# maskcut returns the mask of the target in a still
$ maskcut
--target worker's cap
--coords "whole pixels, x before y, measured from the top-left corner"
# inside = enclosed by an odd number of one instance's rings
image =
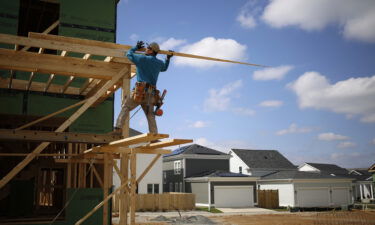
[[[148,44],[147,48],[151,49],[152,50],[157,53],[160,51],[160,47],[159,46],[156,42],[151,42],[153,43]]]

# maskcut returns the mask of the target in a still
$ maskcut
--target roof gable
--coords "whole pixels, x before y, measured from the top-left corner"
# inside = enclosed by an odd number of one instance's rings
[[[236,149],[232,149],[233,152],[251,169],[258,169],[275,170],[292,169],[296,169],[296,166],[292,164],[292,163],[276,150],[256,150]]]

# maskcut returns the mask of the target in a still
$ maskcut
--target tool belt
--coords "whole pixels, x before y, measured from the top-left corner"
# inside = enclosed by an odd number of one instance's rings
[[[135,86],[133,89],[132,94],[132,98],[135,102],[140,103],[141,103],[145,100],[146,96],[147,93],[152,94],[152,96],[149,103],[155,104],[159,102],[160,100],[160,91],[156,89],[156,86],[150,84],[145,82],[136,82]]]

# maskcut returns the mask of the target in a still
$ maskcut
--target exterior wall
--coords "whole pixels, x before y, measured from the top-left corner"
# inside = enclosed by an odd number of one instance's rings
[[[283,206],[286,207],[288,206],[293,207],[295,206],[294,193],[294,187],[293,183],[289,182],[281,183],[263,183],[258,182],[260,191],[261,190],[278,190],[279,200],[279,206]]]
[[[211,182],[211,186],[210,190],[211,192],[211,204],[213,204],[215,203],[214,194],[214,190],[215,186],[253,186],[253,194],[254,194],[253,198],[255,203],[257,203],[257,194],[256,188],[257,186],[255,181],[253,182]]]
[[[162,167],[164,180],[163,181],[163,188],[164,192],[174,192],[176,191],[175,186],[177,182],[179,186],[180,182],[181,183],[183,184],[184,180],[183,178],[184,174],[184,170],[185,166],[182,159],[175,159],[177,160],[170,161],[166,161],[164,160]],[[180,174],[175,174],[174,171],[174,162],[178,160],[181,160],[182,164],[181,165],[181,170]],[[183,187],[184,189],[184,185],[182,185]]]
[[[215,170],[220,170],[229,171],[229,160],[227,159],[187,159],[185,160],[186,166],[185,164],[186,172],[184,176],[189,177],[193,175],[199,174],[203,172]]]
[[[315,172],[319,172],[319,170],[307,164],[305,164],[298,169],[300,171]]]
[[[163,187],[162,166],[162,159],[159,159],[149,171],[138,185],[138,193],[141,194],[147,194],[147,184],[159,184],[159,193],[163,193]],[[136,171],[137,177],[140,175],[149,164],[151,162],[155,155],[151,154],[137,154]],[[121,182],[115,170],[113,170],[113,184],[115,189],[121,185]],[[117,164],[120,168],[120,160],[116,160]],[[130,175],[130,169],[129,171],[129,177]]]
[[[345,182],[329,181],[321,182],[317,181],[319,182],[294,182],[295,194],[296,195],[297,194],[299,189],[308,188],[328,188],[329,194],[328,199],[329,197],[329,203],[332,204],[332,190],[336,188],[347,188],[349,189],[348,196],[347,196],[350,202],[348,202],[348,204],[352,204],[353,203],[352,200],[353,199],[352,194],[350,191],[352,187],[352,183],[350,182]],[[297,199],[295,195],[295,204],[297,206],[298,206]],[[323,206],[326,207],[328,206]]]
[[[239,167],[242,167],[242,174],[251,175],[251,173],[248,169],[249,167],[233,152],[231,152],[232,157],[230,159],[230,172],[237,173],[239,173]]]
[[[186,187],[187,185],[186,192],[190,193],[194,193],[196,196],[196,204],[208,204],[208,182],[187,182]]]

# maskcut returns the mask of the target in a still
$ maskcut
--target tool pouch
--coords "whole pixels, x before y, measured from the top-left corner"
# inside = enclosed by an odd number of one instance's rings
[[[138,103],[142,103],[143,102],[145,98],[145,93],[146,95],[145,91],[146,83],[141,82],[137,82],[132,92],[132,98],[134,101]]]

